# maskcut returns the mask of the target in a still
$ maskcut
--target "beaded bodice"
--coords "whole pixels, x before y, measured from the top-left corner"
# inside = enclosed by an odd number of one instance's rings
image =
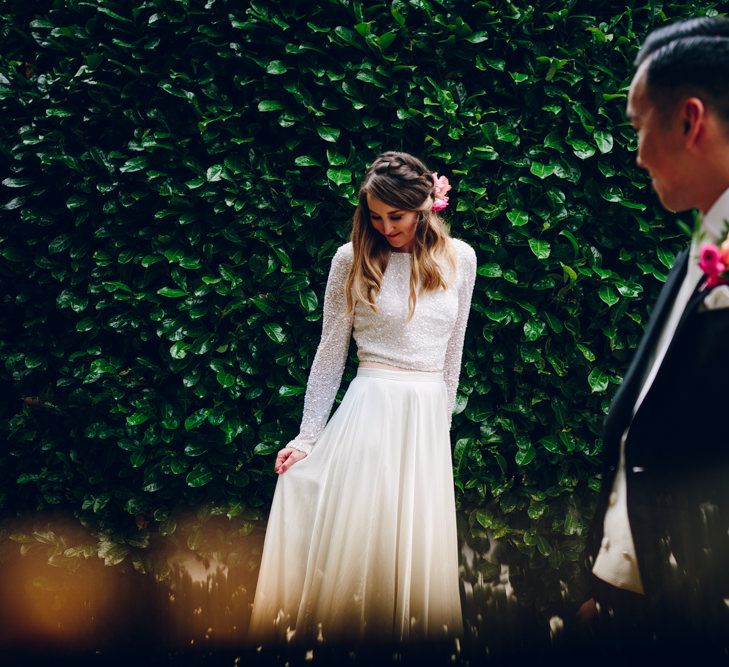
[[[375,362],[409,370],[442,372],[448,392],[448,415],[452,413],[459,378],[463,343],[476,272],[476,257],[472,248],[463,241],[451,238],[456,256],[456,271],[447,289],[419,293],[413,317],[409,319],[408,304],[412,256],[408,253],[391,253],[376,301],[378,308],[377,312],[367,305],[357,301],[353,315],[347,312],[345,284],[353,260],[352,243],[340,247],[333,257],[325,294],[321,340],[311,368],[306,392],[300,434],[287,445],[309,453],[325,426],[341,380],[352,333],[357,345],[357,354],[360,362]]]

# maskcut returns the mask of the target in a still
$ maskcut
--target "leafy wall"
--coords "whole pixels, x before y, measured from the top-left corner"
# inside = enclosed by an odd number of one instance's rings
[[[552,572],[543,586],[571,579],[596,487],[601,420],[645,324],[647,312],[688,226],[663,213],[634,161],[635,141],[623,111],[634,55],[645,33],[668,19],[713,12],[718,3],[523,1],[396,0],[392,2],[169,0],[4,2],[0,11],[0,171],[4,176],[0,190],[0,344],[2,504],[7,515],[56,506],[71,509],[90,527],[114,538],[113,563],[130,553],[143,568],[146,544],[174,534],[180,514],[203,506],[200,516],[226,515],[242,528],[265,516],[273,487],[272,454],[297,432],[307,373],[318,341],[323,290],[330,258],[347,236],[358,182],[371,158],[384,149],[403,149],[420,156],[455,185],[447,215],[453,234],[474,245],[480,263],[453,432],[456,485],[471,539],[483,545],[495,537],[527,569]],[[480,572],[495,575],[486,559]]]

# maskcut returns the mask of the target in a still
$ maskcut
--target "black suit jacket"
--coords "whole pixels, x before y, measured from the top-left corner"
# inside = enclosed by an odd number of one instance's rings
[[[588,541],[588,552],[594,560],[599,548],[603,530],[603,521],[619,459],[620,440],[627,427],[626,454],[627,499],[629,519],[645,594],[657,614],[688,632],[700,626],[702,634],[712,628],[721,634],[729,631],[729,613],[723,598],[729,598],[729,382],[729,309],[700,310],[708,290],[695,290],[682,315],[662,363],[634,419],[633,411],[650,360],[686,272],[688,251],[683,251],[677,258],[655,306],[644,335],[605,420],[603,433],[604,479]]]

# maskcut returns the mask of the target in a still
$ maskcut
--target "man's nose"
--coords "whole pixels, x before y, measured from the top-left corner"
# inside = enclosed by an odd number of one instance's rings
[[[640,168],[645,170],[645,166],[643,161],[641,157],[639,152],[636,156],[636,165]]]

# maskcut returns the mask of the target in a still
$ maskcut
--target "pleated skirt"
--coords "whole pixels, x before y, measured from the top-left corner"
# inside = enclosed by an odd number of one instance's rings
[[[271,507],[248,637],[255,643],[372,641],[377,642],[430,641],[461,637],[462,631],[455,504],[445,385],[441,374],[361,368],[311,453],[279,477]]]

